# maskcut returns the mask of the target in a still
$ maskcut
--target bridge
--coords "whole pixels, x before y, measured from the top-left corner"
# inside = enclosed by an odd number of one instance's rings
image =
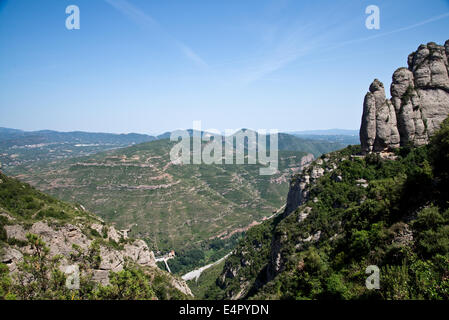
[[[155,257],[155,261],[158,262],[164,261],[166,268],[169,273],[171,273],[171,271],[168,265],[167,261],[171,259],[175,258],[175,252],[173,250],[169,252],[169,253],[159,257]]]

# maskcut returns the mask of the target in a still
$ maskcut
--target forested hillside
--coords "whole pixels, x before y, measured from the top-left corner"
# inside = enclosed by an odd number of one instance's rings
[[[304,174],[319,167],[323,169],[323,175],[310,186],[308,199],[291,213],[251,229],[226,263],[221,275],[209,290],[209,296],[219,298],[292,299],[363,299],[367,298],[390,299],[449,299],[449,120],[445,119],[441,129],[432,137],[429,145],[415,148],[403,147],[393,154],[370,154],[359,157],[360,147],[350,147],[324,156],[295,178],[300,180]],[[370,264],[380,267],[380,290],[368,290],[365,286],[365,270]]]
[[[183,299],[191,297],[190,291],[183,281],[157,268],[153,254],[143,241],[126,237],[114,228],[81,207],[62,202],[42,193],[27,185],[0,173],[0,299],[77,299]],[[71,273],[67,273],[67,267],[75,265],[78,267],[79,275],[78,288],[68,288],[66,281]]]

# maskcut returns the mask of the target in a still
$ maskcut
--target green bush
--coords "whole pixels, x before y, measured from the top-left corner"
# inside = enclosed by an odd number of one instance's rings
[[[111,272],[109,276],[110,280],[110,285],[106,286],[100,286],[96,294],[96,298],[108,300],[147,300],[155,298],[155,294],[152,288],[151,288],[149,279],[142,270],[136,267],[126,266],[123,270],[115,273]]]

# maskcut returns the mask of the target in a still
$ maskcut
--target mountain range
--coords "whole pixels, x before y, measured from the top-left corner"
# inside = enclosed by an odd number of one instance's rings
[[[408,68],[400,68],[394,72],[391,87],[392,99],[386,98],[383,84],[375,78],[364,99],[359,145],[345,144],[355,139],[354,135],[341,135],[339,131],[278,134],[279,163],[274,175],[260,175],[258,170],[266,164],[188,164],[170,160],[170,152],[177,142],[168,140],[169,133],[156,137],[136,135],[119,135],[41,131],[29,134],[15,129],[1,129],[0,133],[5,140],[0,144],[5,171],[13,178],[0,172],[0,298],[69,298],[60,268],[77,262],[83,272],[83,287],[72,296],[81,299],[190,299],[193,293],[183,280],[161,270],[163,266],[155,261],[163,261],[168,271],[180,274],[207,263],[210,267],[204,274],[195,271],[195,283],[189,282],[198,299],[449,299],[449,117],[449,39],[443,47],[432,42],[421,46],[408,57]],[[243,145],[233,145],[233,157],[240,146],[248,150],[250,141],[243,140]],[[258,139],[265,138],[243,128],[239,133],[255,134]],[[95,152],[85,149],[73,150],[98,146]],[[188,140],[196,133],[189,129]],[[216,136],[223,144],[224,136]]]
[[[389,300],[426,299],[449,299],[449,208],[448,204],[449,194],[449,117],[449,39],[443,47],[432,42],[420,47],[408,57],[409,68],[400,68],[393,74],[392,101],[386,99],[382,83],[375,79],[365,98],[360,134],[361,146],[352,146],[321,156],[292,177],[286,205],[282,214],[249,230],[230,257],[226,259],[223,267],[212,269],[194,287],[204,298],[215,299],[381,299]]]
[[[6,172],[10,172],[16,167],[21,166],[34,165],[38,162],[42,162],[91,155],[103,151],[130,146],[136,144],[158,140],[169,139],[172,132],[167,132],[163,134],[156,136],[132,133],[125,134],[98,133],[77,131],[73,132],[61,132],[49,130],[33,131],[26,131],[0,127],[0,164]],[[291,135],[281,134],[280,143],[282,144],[281,149],[286,150],[297,150],[313,154],[317,156],[322,153],[327,151],[339,149],[354,141],[349,137],[343,136],[346,138],[327,136],[325,140],[318,137],[298,137],[298,139],[293,139]],[[188,132],[192,133],[191,128]]]
[[[173,272],[187,272],[193,265],[183,261],[200,249],[202,258],[194,260],[194,265],[200,265],[225,255],[236,237],[280,209],[286,201],[289,177],[318,155],[341,148],[341,143],[322,140],[305,139],[282,133],[278,135],[279,163],[278,172],[272,176],[259,176],[260,165],[173,165],[170,160],[169,152],[176,143],[165,138],[168,134],[155,138],[148,136],[87,133],[61,133],[49,131],[28,134],[21,131],[2,129],[10,138],[8,147],[0,147],[4,171],[62,200],[78,203],[120,229],[129,229],[132,236],[144,239],[152,250],[164,252],[175,250],[178,254],[177,259],[170,262]],[[37,145],[26,145],[30,138],[40,137],[42,143]],[[140,143],[139,139],[148,139],[152,141]],[[57,150],[64,150],[66,154],[62,155]],[[126,147],[120,147],[124,144],[133,144]]]

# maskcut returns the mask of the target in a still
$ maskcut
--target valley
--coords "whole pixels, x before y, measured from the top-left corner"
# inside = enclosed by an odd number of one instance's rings
[[[354,310],[352,303],[334,303],[338,300],[362,300],[365,308],[384,317],[388,300],[449,300],[449,0],[421,1],[306,1],[272,0],[242,1],[147,1],[143,0],[57,1],[0,0],[0,306],[18,317],[17,311],[39,312],[37,303],[23,309],[5,300],[70,300],[82,316],[93,314],[80,308],[75,300],[89,301],[103,318],[108,313],[136,311],[114,302],[105,307],[101,300],[146,300],[135,304],[151,315],[161,312],[167,318],[244,316],[270,319],[281,317],[280,312],[301,316],[309,306],[315,318],[331,308],[347,315]],[[404,303],[395,303],[399,314],[414,310]],[[49,313],[54,303],[43,303],[43,314]]]
[[[122,148],[118,148],[80,157],[74,156],[63,159],[30,160],[18,165],[10,162],[5,168],[6,172],[62,200],[80,204],[88,210],[94,212],[120,230],[126,230],[130,236],[144,239],[153,250],[162,254],[174,249],[178,258],[168,262],[173,272],[181,274],[219,259],[231,249],[236,242],[249,228],[262,222],[285,204],[290,176],[298,172],[314,158],[322,153],[339,148],[341,143],[297,138],[287,134],[279,134],[279,168],[276,174],[269,176],[258,175],[261,165],[215,164],[182,165],[171,163],[169,153],[175,142],[163,138]],[[189,255],[201,252],[196,259],[190,260]],[[87,142],[95,143],[95,136]],[[42,146],[42,154],[48,154]]]

